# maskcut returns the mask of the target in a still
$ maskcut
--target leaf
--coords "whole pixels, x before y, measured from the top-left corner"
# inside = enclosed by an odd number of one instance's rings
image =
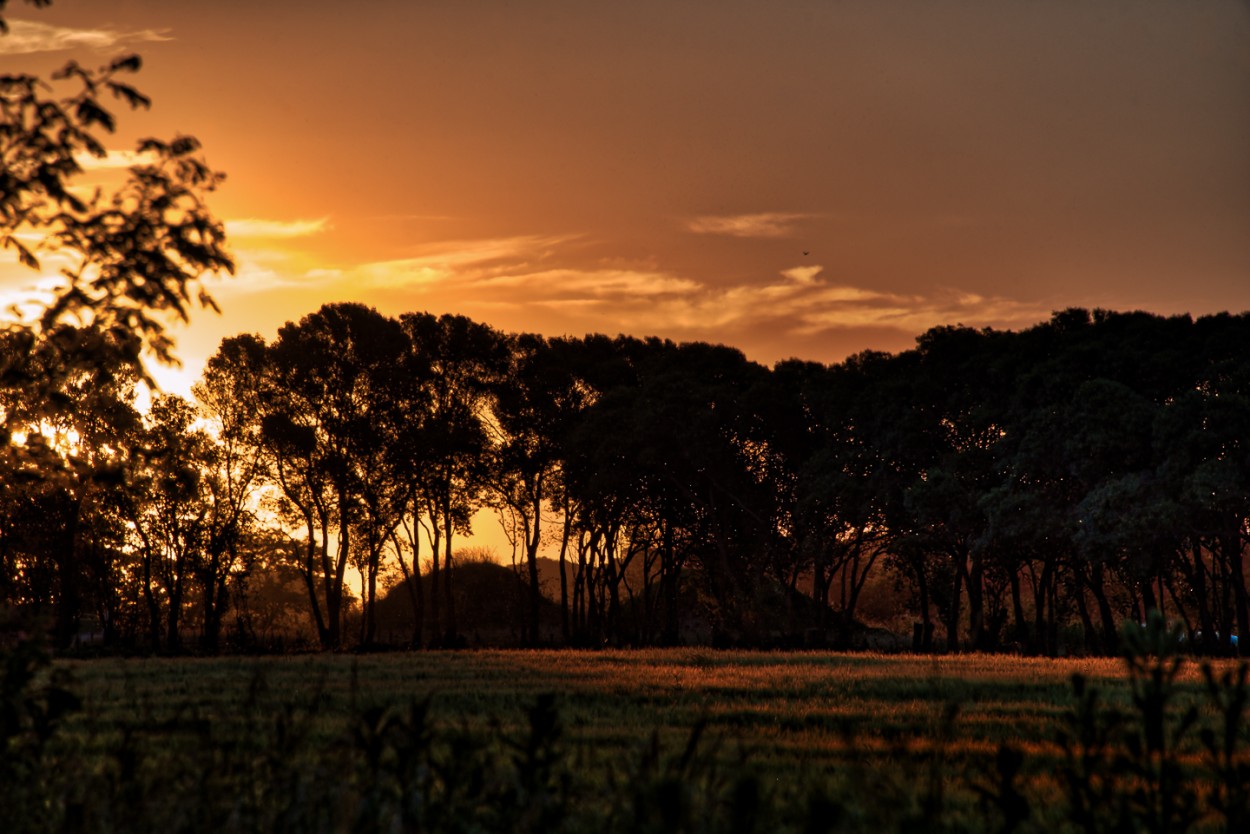
[[[177,136],[170,145],[170,151],[171,155],[176,157],[188,155],[197,151],[200,147],[200,143],[195,137],[189,136]]]
[[[98,124],[108,131],[113,132],[115,128],[115,121],[112,115],[90,99],[85,99],[79,102],[76,111],[77,116],[84,126],[89,126],[93,124]]]
[[[124,98],[132,109],[150,109],[152,99],[140,93],[131,86],[114,82],[108,82],[108,86],[115,96],[115,97]]]
[[[39,262],[25,245],[15,238],[10,235],[5,235],[0,241],[5,248],[15,249],[19,262],[28,267],[36,270],[40,268]]]
[[[153,153],[163,156],[169,151],[168,145],[157,139],[149,137],[139,141],[137,148],[139,154]]]
[[[51,78],[55,80],[60,80],[68,78],[73,75],[77,74],[81,75],[82,71],[80,65],[75,61],[70,61],[60,69],[51,73]]]
[[[141,68],[142,62],[141,57],[135,54],[118,57],[109,66],[109,70],[115,72],[119,71],[136,72]]]

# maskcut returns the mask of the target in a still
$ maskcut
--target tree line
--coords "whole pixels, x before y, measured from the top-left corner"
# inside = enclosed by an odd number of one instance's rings
[[[1245,565],[1250,525],[1250,316],[1226,314],[1197,318],[1070,309],[1021,332],[940,326],[897,355],[867,351],[830,365],[790,360],[768,369],[728,346],[597,335],[574,339],[503,333],[461,316],[409,313],[394,319],[360,304],[331,304],[281,328],[273,342],[248,333],[223,340],[189,400],[160,395],[145,413],[136,408],[136,373],[67,373],[57,394],[73,404],[54,424],[41,413],[11,439],[0,501],[0,600],[53,622],[63,645],[87,628],[103,643],[173,651],[247,644],[249,597],[278,574],[299,585],[303,612],[324,649],[379,642],[375,611],[385,577],[398,572],[415,618],[409,646],[455,646],[471,626],[455,608],[456,551],[480,509],[494,509],[508,530],[529,598],[516,626],[524,643],[664,645],[689,640],[688,621],[705,622],[718,642],[755,645],[847,638],[868,578],[888,574],[915,621],[914,646],[922,649],[1114,652],[1122,622],[1161,610],[1207,652],[1230,651],[1230,635],[1250,633]],[[542,629],[539,564],[544,553],[558,562],[559,629]],[[56,460],[54,478],[24,473],[22,461],[36,454]]]

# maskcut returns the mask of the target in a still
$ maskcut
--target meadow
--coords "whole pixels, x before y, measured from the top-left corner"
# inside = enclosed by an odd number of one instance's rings
[[[1000,742],[1015,742],[1043,755],[1053,755],[1056,722],[1072,704],[1071,675],[1081,674],[1102,686],[1113,700],[1128,703],[1123,660],[1102,658],[1059,660],[989,655],[940,656],[718,651],[702,649],[630,651],[487,651],[288,656],[271,658],[151,659],[73,662],[65,665],[79,682],[87,711],[109,725],[140,714],[153,725],[192,714],[219,722],[240,721],[245,703],[266,711],[293,705],[318,712],[318,732],[341,733],[353,712],[429,699],[432,719],[480,730],[493,727],[519,731],[525,720],[525,707],[547,692],[555,695],[563,725],[575,741],[593,746],[600,757],[623,755],[656,730],[666,744],[682,742],[696,724],[704,723],[706,736],[767,764],[770,772],[807,771],[814,764],[835,763],[849,751],[885,750],[898,741],[912,748],[932,743],[942,721],[951,722],[948,753],[963,756],[992,755]],[[1202,680],[1196,663],[1189,665],[1180,683],[1196,693]],[[945,718],[953,705],[959,710],[955,722]]]
[[[234,658],[59,661],[39,675],[81,700],[40,747],[27,787],[46,813],[21,830],[159,831],[986,831],[1244,831],[1247,775],[1244,678],[1230,662],[1216,663],[1205,675],[1197,661],[1142,656],[1134,660],[747,652],[678,649],[638,651],[476,651]]]

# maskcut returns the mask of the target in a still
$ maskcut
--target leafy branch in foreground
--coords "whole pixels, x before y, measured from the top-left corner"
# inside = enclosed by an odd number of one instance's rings
[[[87,197],[80,181],[90,160],[105,158],[104,134],[115,131],[116,118],[103,98],[109,93],[132,109],[150,106],[149,99],[120,78],[140,70],[140,58],[130,54],[92,71],[72,61],[52,77],[77,89],[63,94],[36,76],[25,74],[0,76],[0,246],[13,251],[20,262],[37,271],[45,260],[59,264],[59,278],[49,301],[35,322],[27,323],[16,309],[8,330],[27,335],[28,356],[39,341],[64,342],[66,331],[105,334],[125,348],[120,358],[143,373],[140,351],[149,348],[159,361],[172,361],[171,342],[164,332],[165,315],[185,320],[193,303],[216,309],[211,297],[196,283],[204,273],[232,272],[234,264],[225,250],[225,230],[208,211],[203,198],[224,179],[198,156],[199,142],[185,135],[168,142],[148,138],[138,142],[136,160],[122,186],[108,196],[98,187]],[[17,361],[10,354],[4,381],[11,382]],[[66,359],[82,359],[66,349]]]
[[[84,373],[127,368],[149,381],[141,356],[148,350],[161,362],[173,362],[172,344],[163,327],[170,316],[185,320],[193,303],[215,309],[212,299],[197,283],[205,273],[232,273],[234,264],[225,249],[224,227],[208,212],[203,199],[224,179],[198,156],[199,142],[190,136],[141,140],[124,182],[112,193],[86,182],[92,162],[109,156],[104,139],[116,129],[115,103],[132,110],[149,108],[152,101],[126,80],[142,67],[138,55],[124,55],[95,70],[71,61],[47,80],[29,73],[0,75],[0,246],[28,268],[42,273],[48,264],[57,272],[41,275],[44,296],[32,299],[26,310],[14,306],[3,328],[4,356],[0,363],[0,388],[6,396],[4,421],[39,422],[57,414],[65,387]],[[49,0],[33,0],[33,6],[47,6]],[[0,34],[8,30],[0,15]]]

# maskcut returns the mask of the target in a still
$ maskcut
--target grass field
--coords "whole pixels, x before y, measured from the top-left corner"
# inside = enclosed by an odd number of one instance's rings
[[[1246,729],[1221,710],[1196,662],[1183,663],[1172,680],[1164,661],[1143,661],[1131,676],[1124,660],[686,651],[500,651],[251,658],[60,661],[54,669],[83,700],[42,755],[87,774],[74,814],[97,821],[127,806],[132,822],[81,830],[415,830],[900,831],[1113,830],[1116,813],[1147,819],[1137,830],[1238,830],[1236,780],[1250,784]],[[1218,747],[1228,724],[1237,753],[1221,765]],[[1109,803],[1099,819],[1081,820],[1081,803]],[[1073,689],[1074,674],[1089,682],[1082,698]],[[1150,730],[1152,710],[1159,713],[1161,735]],[[1186,728],[1183,715],[1192,705],[1196,723]],[[187,796],[207,797],[197,813]]]
[[[1052,750],[1057,720],[1073,704],[1071,677],[1076,672],[1103,686],[1110,697],[1127,703],[1124,662],[1112,659],[1053,660],[984,655],[942,657],[856,654],[716,652],[705,649],[597,652],[491,651],[285,657],[258,659],[160,659],[93,661],[68,664],[91,713],[111,722],[141,713],[158,723],[194,713],[218,721],[234,721],[256,683],[262,683],[261,709],[316,704],[326,733],[342,731],[354,709],[429,698],[435,719],[483,728],[493,723],[516,729],[525,721],[525,707],[542,693],[555,693],[567,734],[600,750],[622,752],[657,730],[665,737],[684,738],[696,723],[706,721],[708,736],[736,748],[744,747],[776,769],[807,768],[814,761],[837,760],[852,738],[858,752],[904,742],[912,748],[932,743],[952,704],[959,710],[946,741],[952,754],[992,755],[1000,742],[1016,742],[1044,752]],[[1197,695],[1202,680],[1196,664],[1190,664],[1180,683]]]

